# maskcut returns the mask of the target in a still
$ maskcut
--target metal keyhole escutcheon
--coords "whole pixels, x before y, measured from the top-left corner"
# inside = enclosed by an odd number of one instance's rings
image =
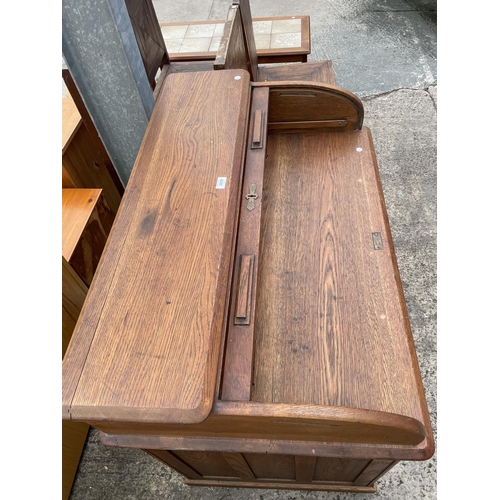
[[[253,210],[255,206],[255,201],[258,197],[257,193],[256,192],[257,187],[255,183],[251,183],[249,189],[249,193],[244,197],[248,200],[247,207],[248,210]]]

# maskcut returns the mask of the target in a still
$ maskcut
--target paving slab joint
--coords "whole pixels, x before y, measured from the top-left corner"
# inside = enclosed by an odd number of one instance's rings
[[[437,84],[433,84],[422,88],[401,87],[384,92],[366,96],[360,97],[361,101],[367,102],[377,98],[389,95],[397,92],[405,90],[410,91],[423,91],[430,95],[429,96],[433,104],[435,109],[437,109],[437,105],[435,100],[432,95],[429,91],[429,89],[437,87]]]

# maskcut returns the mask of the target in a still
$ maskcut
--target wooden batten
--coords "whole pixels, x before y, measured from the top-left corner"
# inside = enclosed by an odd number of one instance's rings
[[[227,20],[224,26],[224,30],[213,66],[214,70],[223,70],[239,68],[243,68],[251,72],[252,68],[247,54],[243,24],[238,6],[232,6],[229,11]]]

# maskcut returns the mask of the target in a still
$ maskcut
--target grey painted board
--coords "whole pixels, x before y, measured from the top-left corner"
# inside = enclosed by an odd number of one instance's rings
[[[125,4],[123,0],[63,0],[62,17],[62,41],[63,55],[69,70],[121,180],[126,186],[154,106],[154,100]]]

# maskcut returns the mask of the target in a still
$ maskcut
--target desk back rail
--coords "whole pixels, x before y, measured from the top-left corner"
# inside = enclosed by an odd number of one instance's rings
[[[252,103],[250,115],[250,130],[247,141],[247,148],[240,213],[239,225],[231,303],[229,314],[224,367],[224,376],[222,380],[221,400],[250,400],[252,385],[255,315],[255,303],[259,257],[260,227],[265,156],[267,149],[267,120],[269,93],[268,88],[255,88],[252,94]],[[245,283],[243,283],[245,263],[249,264]],[[243,311],[237,311],[238,307],[243,302]],[[239,289],[245,284],[247,289]]]

